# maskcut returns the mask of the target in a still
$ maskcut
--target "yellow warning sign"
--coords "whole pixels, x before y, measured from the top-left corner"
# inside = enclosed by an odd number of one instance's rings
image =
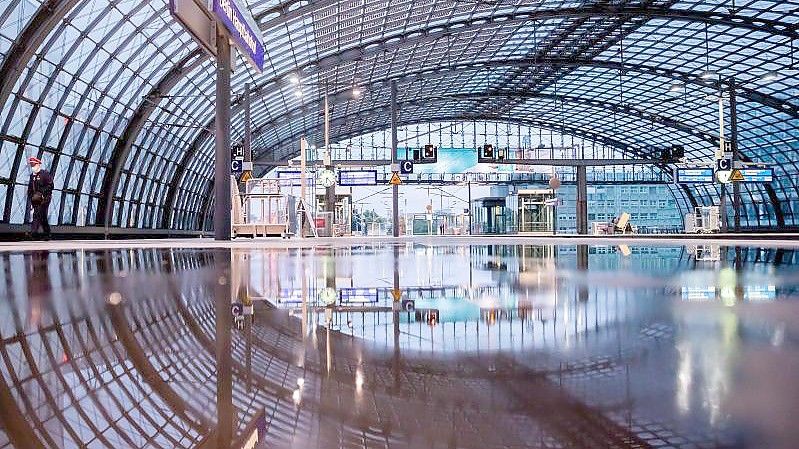
[[[400,179],[399,172],[394,171],[391,179],[390,182],[391,185],[400,185],[402,182],[401,177]]]
[[[244,171],[241,176],[241,182],[246,182],[251,179],[252,179],[252,172],[248,170],[249,171]]]
[[[737,182],[744,181],[745,178],[739,169],[733,169],[731,172],[730,177],[730,181]]]
[[[401,290],[397,289],[393,289],[392,291],[392,295],[394,299],[394,301],[399,301],[401,298],[402,294]]]

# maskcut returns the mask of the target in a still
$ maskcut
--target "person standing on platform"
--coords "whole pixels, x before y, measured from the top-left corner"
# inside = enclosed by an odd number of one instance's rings
[[[53,179],[50,173],[46,170],[42,169],[42,161],[35,157],[31,157],[28,162],[31,167],[32,173],[29,181],[27,195],[33,210],[32,219],[32,228],[31,233],[34,238],[38,238],[39,229],[42,229],[45,241],[50,239],[51,231],[48,221],[48,210],[51,199],[54,186]]]

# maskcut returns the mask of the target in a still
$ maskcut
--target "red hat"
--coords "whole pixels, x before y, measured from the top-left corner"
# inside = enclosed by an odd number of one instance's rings
[[[41,165],[42,163],[43,162],[39,159],[35,157],[30,157],[28,161],[31,166],[37,165]]]

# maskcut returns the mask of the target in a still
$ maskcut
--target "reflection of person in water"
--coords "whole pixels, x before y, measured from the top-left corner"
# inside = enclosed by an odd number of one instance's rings
[[[52,292],[52,288],[48,266],[49,251],[34,251],[27,256],[27,285],[28,323],[31,328],[36,328],[40,326],[43,307],[46,307],[46,301]]]

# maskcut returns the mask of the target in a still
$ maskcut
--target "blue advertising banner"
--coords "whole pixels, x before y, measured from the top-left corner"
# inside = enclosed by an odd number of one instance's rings
[[[263,70],[265,51],[261,32],[248,10],[237,0],[213,0],[213,11],[216,16],[224,25],[229,32],[232,40],[259,72]]]

